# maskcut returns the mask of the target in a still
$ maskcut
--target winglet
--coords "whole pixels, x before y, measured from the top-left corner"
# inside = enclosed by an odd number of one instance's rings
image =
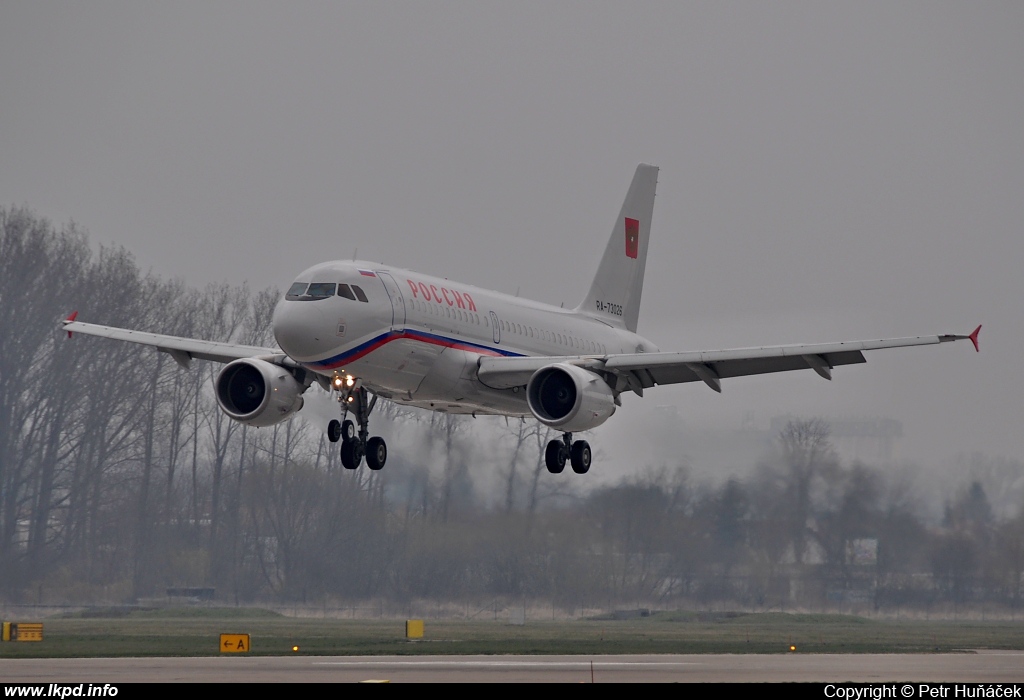
[[[982,325],[979,325],[968,337],[972,342],[976,350],[976,352],[980,352],[978,338]]]
[[[77,318],[78,312],[77,310],[73,312],[65,319],[64,324],[65,325],[74,321]],[[72,337],[72,331],[67,331],[68,335],[68,339]]]

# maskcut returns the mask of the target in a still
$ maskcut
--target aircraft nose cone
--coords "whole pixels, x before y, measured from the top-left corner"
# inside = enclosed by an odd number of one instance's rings
[[[331,350],[337,340],[323,311],[315,301],[289,301],[281,300],[275,309],[273,317],[273,328],[275,337],[279,345],[288,355],[297,360],[311,360]]]

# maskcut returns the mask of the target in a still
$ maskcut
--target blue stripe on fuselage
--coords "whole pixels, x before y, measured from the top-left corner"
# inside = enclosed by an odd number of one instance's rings
[[[484,355],[518,357],[523,354],[502,349],[489,347],[475,343],[455,339],[445,336],[429,333],[422,331],[405,329],[405,331],[389,331],[379,335],[346,351],[322,360],[310,362],[301,362],[305,366],[313,370],[333,369],[345,364],[358,360],[391,341],[403,339],[419,341],[448,348],[459,349]]]

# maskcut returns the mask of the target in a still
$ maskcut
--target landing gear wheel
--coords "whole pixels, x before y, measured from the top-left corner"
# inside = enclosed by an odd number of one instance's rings
[[[350,420],[346,420],[341,423],[341,438],[345,441],[352,441],[355,437],[355,430],[354,423]]]
[[[561,473],[564,469],[567,457],[566,450],[563,442],[559,440],[553,440],[548,443],[545,453],[545,461],[547,469],[550,473],[555,474]]]
[[[584,474],[588,472],[591,465],[592,454],[591,449],[587,441],[583,440],[579,440],[572,444],[571,453],[571,465],[574,472],[578,474]]]
[[[379,437],[373,437],[368,440],[366,448],[366,459],[369,469],[376,471],[381,469],[385,465],[387,458],[387,447],[383,438]]]
[[[350,470],[358,468],[362,461],[369,442],[368,419],[377,401],[377,396],[369,397],[369,393],[365,387],[357,387],[350,390],[346,390],[337,398],[342,405],[342,417],[351,416],[356,420],[346,419],[341,422],[339,427],[341,443],[340,455],[343,467]],[[380,439],[381,450],[374,442],[373,469],[380,469],[386,459],[386,447]]]
[[[334,419],[329,422],[327,430],[327,435],[330,442],[335,443],[341,439],[342,433],[342,426],[340,421]]]
[[[342,465],[345,469],[352,470],[357,468],[362,460],[363,454],[362,444],[357,440],[343,440],[341,446],[340,452]]]

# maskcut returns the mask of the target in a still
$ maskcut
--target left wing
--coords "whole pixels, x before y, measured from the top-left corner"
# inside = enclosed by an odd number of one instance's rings
[[[478,375],[483,384],[496,388],[508,388],[525,385],[535,371],[555,363],[566,362],[600,373],[610,373],[622,379],[625,386],[641,395],[643,389],[663,384],[702,381],[717,392],[721,392],[721,379],[733,377],[803,369],[812,369],[825,379],[831,379],[831,369],[836,366],[866,362],[862,351],[878,349],[927,345],[969,339],[978,350],[979,327],[969,335],[943,335],[802,345],[794,345],[707,351],[642,353],[599,356],[529,357],[484,357],[479,360]]]
[[[187,368],[192,358],[225,363],[231,362],[237,359],[258,357],[273,363],[289,367],[297,367],[296,363],[279,349],[193,339],[86,323],[76,321],[77,311],[62,322],[64,330],[71,336],[72,332],[130,342],[154,347],[171,355],[181,365]]]

